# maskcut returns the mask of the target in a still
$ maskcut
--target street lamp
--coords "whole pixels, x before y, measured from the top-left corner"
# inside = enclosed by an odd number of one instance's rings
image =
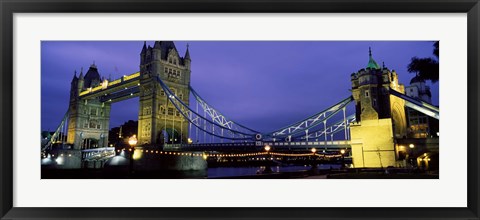
[[[341,168],[343,169],[345,164],[344,161],[344,157],[345,151],[343,148],[340,152],[342,157],[342,161]]]
[[[267,157],[269,154],[269,150],[270,152],[271,148],[269,145],[266,145],[264,148],[267,153]],[[268,156],[267,159],[268,161]]]
[[[133,136],[129,138],[128,142],[131,148],[130,151],[131,149],[130,158],[130,173],[133,173],[133,157],[135,150],[135,145],[136,145],[138,141],[137,140],[136,135],[133,135]]]
[[[264,148],[267,152],[267,154],[270,150],[272,148],[268,145],[267,144]]]
[[[409,156],[410,164],[413,168],[414,166],[413,151],[413,150],[415,147],[415,145],[413,144],[409,144],[410,151],[409,152]]]
[[[314,174],[318,174],[317,170],[317,166],[315,154],[317,150],[316,148],[312,148],[311,150],[312,154],[312,160],[311,165],[312,163],[312,169],[311,169],[313,174],[316,175]]]
[[[128,142],[131,147],[134,148],[134,147],[137,143],[138,141],[135,134],[134,136],[133,134],[133,136],[129,138]]]

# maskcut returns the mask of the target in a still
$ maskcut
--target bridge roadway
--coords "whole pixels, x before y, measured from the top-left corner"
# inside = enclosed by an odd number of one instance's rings
[[[313,147],[319,151],[323,151],[323,150],[331,152],[334,151],[339,151],[342,149],[349,149],[351,148],[349,140],[342,140],[340,141],[311,141],[285,142],[259,141],[255,142],[233,143],[213,143],[191,144],[165,144],[163,150],[166,151],[217,151],[224,152],[228,151],[247,152],[253,152],[264,151],[264,147],[268,145],[272,149],[269,151],[286,151],[291,152],[295,151],[302,152],[308,151],[309,153]]]

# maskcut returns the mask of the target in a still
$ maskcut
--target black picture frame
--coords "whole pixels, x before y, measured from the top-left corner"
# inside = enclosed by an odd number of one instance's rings
[[[0,185],[0,219],[65,219],[72,217],[79,219],[217,219],[374,219],[385,219],[389,218],[408,219],[479,219],[479,165],[478,160],[479,156],[478,145],[480,136],[477,131],[479,123],[478,113],[480,60],[479,51],[479,21],[480,7],[479,0],[384,0],[301,0],[261,0],[251,1],[229,0],[139,0],[88,0],[84,1],[50,0],[0,0],[1,16],[1,35],[0,48],[2,48],[0,62],[1,72],[0,76],[1,88],[0,140],[2,144],[0,148]],[[467,13],[468,27],[468,164],[468,207],[464,208],[274,208],[99,208],[25,208],[13,207],[13,125],[13,59],[13,13],[83,13],[81,12],[98,13],[170,13],[174,12],[195,13],[244,13],[248,12],[259,13],[403,13]]]

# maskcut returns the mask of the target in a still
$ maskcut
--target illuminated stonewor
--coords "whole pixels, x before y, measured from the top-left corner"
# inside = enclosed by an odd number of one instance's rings
[[[100,91],[104,89],[105,82],[109,82],[106,79],[102,81],[96,65],[92,64],[84,77],[82,69],[78,79],[75,75],[71,83],[68,123],[68,137],[67,141],[69,144],[73,144],[73,148],[78,150],[83,149],[87,149],[101,147],[106,147],[108,140],[109,125],[111,102],[104,102],[98,97],[86,97],[86,93],[94,93],[100,95]]]
[[[170,144],[179,143],[186,143],[188,138],[188,122],[168,99],[165,92],[155,79],[158,76],[171,89],[175,96],[182,100],[187,105],[189,105],[189,97],[190,91],[189,87],[190,81],[190,65],[191,61],[189,53],[188,46],[184,57],[180,57],[176,48],[172,41],[156,41],[153,47],[144,45],[141,52],[140,73],[141,77],[140,82],[140,103],[138,133],[140,144],[161,144],[166,143]]]
[[[169,103],[166,94],[158,83],[157,77],[166,83],[176,96],[188,105],[189,101],[190,65],[191,61],[188,48],[184,57],[179,56],[178,52],[173,42],[169,41],[156,41],[153,47],[144,45],[140,55],[140,71],[114,80],[101,77],[96,65],[92,64],[85,75],[82,68],[79,77],[75,74],[71,82],[69,109],[67,114],[68,128],[67,143],[74,147],[69,152],[71,162],[63,168],[78,168],[82,167],[81,161],[96,153],[92,152],[103,148],[107,151],[111,104],[117,102],[139,96],[139,120],[138,135],[139,145],[161,146],[165,143],[171,144],[186,143],[188,138],[188,124],[171,103]]]
[[[352,96],[345,99],[307,118],[268,133],[260,133],[228,119],[204,100],[190,86],[190,58],[188,47],[184,57],[180,57],[173,42],[157,42],[151,47],[144,44],[140,54],[140,71],[117,79],[105,79],[101,77],[95,64],[91,65],[84,77],[82,69],[79,77],[75,75],[71,83],[70,105],[67,113],[46,147],[45,159],[50,155],[68,155],[64,168],[90,167],[93,159],[93,168],[100,168],[109,157],[115,156],[113,148],[107,148],[111,103],[139,96],[138,129],[138,145],[121,154],[131,154],[137,168],[142,169],[162,169],[197,170],[206,169],[206,160],[198,157],[183,157],[175,159],[158,160],[157,151],[179,151],[178,155],[202,152],[234,153],[234,155],[263,150],[264,146],[272,147],[271,154],[285,157],[303,155],[306,151],[321,149],[324,156],[331,155],[352,157],[353,167],[408,167],[407,161],[413,167],[416,160],[425,162],[427,169],[438,154],[438,139],[430,135],[423,138],[408,137],[407,130],[406,106],[435,119],[439,119],[439,108],[405,95],[404,86],[399,83],[396,72],[376,63],[370,51],[368,66],[351,75],[352,89]],[[346,106],[355,101],[355,115],[346,116]],[[67,143],[72,145],[73,149],[65,148],[64,126],[68,120],[68,134]],[[61,152],[57,152],[52,148],[53,143],[61,143],[64,147]],[[189,93],[192,93],[194,106],[190,106]],[[344,117],[340,120],[333,118],[336,114]],[[410,115],[411,122],[417,119]],[[432,129],[430,133],[439,134]]]
[[[390,95],[390,90],[394,90],[404,94],[404,86],[398,82],[398,76],[394,70],[390,70],[384,66],[380,67],[373,58],[370,49],[369,54],[369,62],[366,68],[359,71],[351,75],[352,87],[352,93],[355,101],[357,122],[351,125],[351,143],[353,162],[354,167],[387,167],[396,165],[396,158],[395,139],[405,137],[406,131],[405,101],[397,97]]]
[[[71,85],[71,93],[69,111],[68,143],[73,145],[75,149],[86,149],[102,147],[107,147],[110,111],[112,103],[135,97],[140,97],[138,137],[140,145],[149,144],[154,145],[166,143],[176,143],[187,142],[188,134],[188,123],[168,100],[162,87],[158,85],[156,77],[160,77],[182,101],[188,105],[189,101],[190,65],[191,61],[188,48],[184,57],[180,57],[174,43],[170,41],[156,41],[154,47],[144,45],[140,55],[140,72],[124,76],[120,79],[112,80],[101,79],[95,64],[91,65],[86,75],[81,72],[79,77],[74,76]]]

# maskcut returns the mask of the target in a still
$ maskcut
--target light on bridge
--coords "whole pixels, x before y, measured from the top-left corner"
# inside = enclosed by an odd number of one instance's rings
[[[316,148],[312,148],[311,151],[312,153],[316,153],[317,149],[316,151]]]
[[[346,153],[345,152],[345,150],[343,149],[339,152],[342,154]]]
[[[269,145],[267,145],[264,147],[265,151],[269,152],[271,148]]]
[[[409,148],[413,148],[412,149],[415,147],[414,144],[409,144]]]

